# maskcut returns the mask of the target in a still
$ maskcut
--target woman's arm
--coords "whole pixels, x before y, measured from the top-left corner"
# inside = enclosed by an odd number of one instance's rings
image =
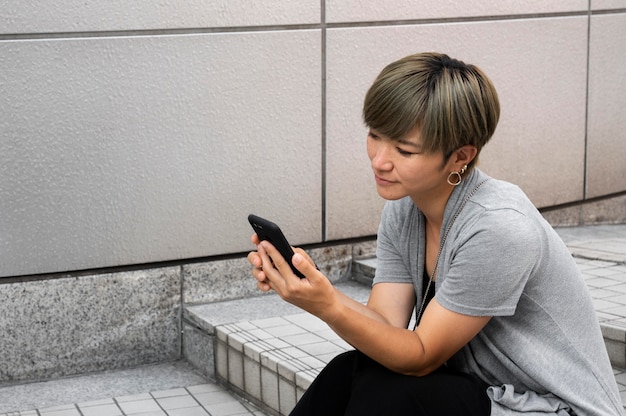
[[[388,368],[399,373],[418,376],[426,375],[437,369],[473,338],[489,321],[491,317],[473,317],[453,312],[443,308],[434,298],[426,309],[418,327],[412,331],[369,319],[343,307],[338,307],[325,319],[331,328],[357,349]]]
[[[471,317],[447,310],[433,300],[426,309],[419,326],[413,331],[406,329],[414,301],[413,288],[406,284],[375,284],[368,306],[359,304],[337,291],[323,274],[298,251],[291,261],[307,278],[301,279],[294,275],[289,266],[271,244],[264,242],[258,245],[263,269],[256,272],[255,277],[277,292],[283,299],[321,318],[339,335],[354,347],[391,370],[404,374],[425,375],[435,370],[472,339],[489,321],[490,317]]]

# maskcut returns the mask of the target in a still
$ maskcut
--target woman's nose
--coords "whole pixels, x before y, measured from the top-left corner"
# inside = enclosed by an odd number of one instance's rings
[[[384,143],[378,143],[375,147],[371,161],[372,167],[379,170],[388,170],[392,165],[389,156],[389,147]]]

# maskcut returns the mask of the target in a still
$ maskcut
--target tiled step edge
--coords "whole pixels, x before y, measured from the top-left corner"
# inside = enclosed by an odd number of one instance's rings
[[[335,356],[351,348],[340,339],[322,322],[307,314],[298,314],[255,321],[251,321],[217,327],[216,362],[217,380],[226,381],[230,388],[275,414],[287,415],[322,368]]]
[[[622,322],[600,322],[600,326],[604,339],[612,366],[622,369],[626,369],[626,328]]]
[[[274,294],[255,298],[184,307],[183,316],[183,354],[186,360],[209,377],[214,379],[253,403],[269,414],[280,415],[288,413],[318,373],[332,358],[351,347],[342,340],[321,320],[286,303]],[[364,303],[369,295],[370,287],[356,282],[336,284],[343,292]]]

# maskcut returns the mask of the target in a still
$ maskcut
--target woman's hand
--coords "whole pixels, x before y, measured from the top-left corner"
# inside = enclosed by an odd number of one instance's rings
[[[270,290],[276,291],[282,299],[311,313],[326,321],[332,320],[333,314],[339,313],[338,309],[342,306],[335,289],[330,282],[316,267],[312,259],[301,249],[295,248],[293,258],[288,260],[283,258],[273,245],[266,241],[260,241],[255,233],[252,238],[252,242],[257,244],[258,251],[249,253],[248,258],[253,267],[252,275],[256,278],[259,289],[266,292]],[[301,279],[293,273],[287,261],[291,261],[298,271],[306,277]]]

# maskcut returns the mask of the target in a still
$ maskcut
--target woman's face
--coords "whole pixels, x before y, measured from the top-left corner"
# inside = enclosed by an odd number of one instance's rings
[[[414,128],[401,140],[391,139],[380,134],[371,128],[367,139],[367,149],[375,179],[378,193],[383,199],[394,200],[409,196],[417,203],[432,198],[436,199],[451,192],[451,186],[445,181],[451,170],[444,163],[443,152],[427,153],[422,150],[420,138],[420,129]]]

